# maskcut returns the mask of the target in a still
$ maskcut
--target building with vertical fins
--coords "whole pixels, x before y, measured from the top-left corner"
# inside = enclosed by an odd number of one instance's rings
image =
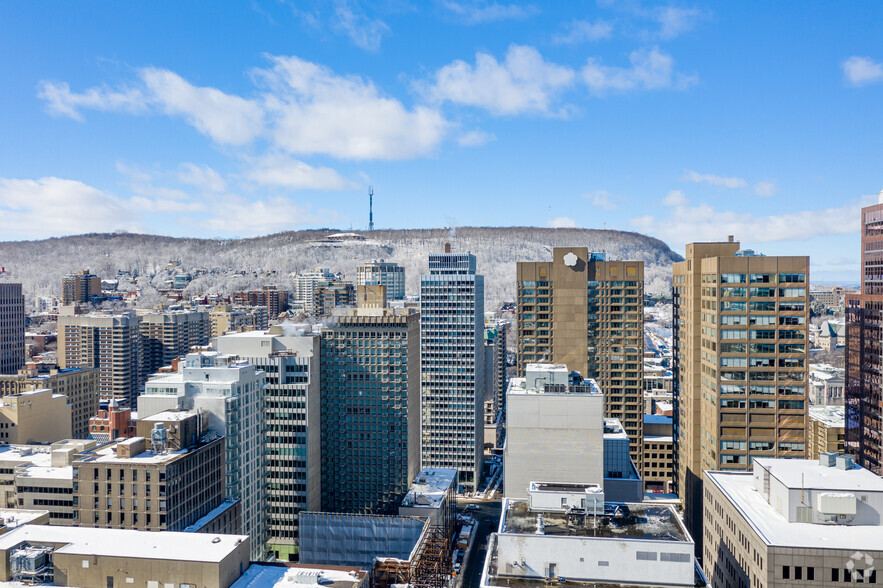
[[[862,273],[861,294],[848,296],[846,314],[846,374],[845,389],[846,423],[845,438],[846,450],[854,456],[859,464],[879,475],[883,475],[883,455],[880,450],[883,439],[883,390],[881,386],[881,374],[883,370],[883,190],[881,190],[878,204],[863,208],[861,214],[861,251]]]
[[[400,503],[420,468],[420,317],[414,310],[384,308],[372,303],[370,295],[362,302],[371,289],[382,297],[383,287],[362,286],[359,290],[360,307],[355,309],[336,309],[321,330],[322,464],[322,511],[373,514],[396,514]]]
[[[0,374],[15,374],[25,364],[25,317],[24,300],[21,283],[0,282]]]
[[[221,354],[239,356],[265,373],[264,403],[265,415],[265,440],[269,552],[278,560],[296,561],[298,553],[299,513],[321,510],[320,401],[320,339],[318,335],[296,331],[285,333],[281,327],[275,326],[268,330],[229,334],[218,338],[216,345]]]
[[[517,352],[519,377],[524,377],[527,363],[548,363],[565,364],[568,368],[596,381],[603,391],[606,417],[619,419],[630,440],[630,455],[639,471],[643,471],[643,305],[644,265],[642,261],[607,261],[605,253],[591,253],[584,247],[554,247],[552,261],[517,263]]]
[[[468,492],[477,488],[482,469],[484,377],[485,361],[484,338],[484,278],[476,273],[476,257],[470,253],[451,253],[449,244],[445,246],[445,253],[429,255],[429,274],[420,277],[421,351],[422,467],[458,468],[460,488]]]
[[[766,257],[744,249],[731,236],[728,242],[687,244],[685,261],[673,264],[673,397],[674,485],[685,506],[685,521],[701,550],[702,537],[702,479],[705,470],[750,471],[753,458],[762,457],[803,459],[806,455],[809,292],[809,258],[804,256]]]
[[[251,560],[262,561],[267,558],[267,488],[265,442],[264,383],[265,373],[253,365],[235,356],[227,356],[214,352],[189,353],[175,373],[156,376],[147,382],[145,393],[138,398],[139,420],[170,410],[200,410],[207,413],[208,430],[226,437],[225,450],[225,493],[227,499],[241,501],[242,532],[248,534],[251,540]]]

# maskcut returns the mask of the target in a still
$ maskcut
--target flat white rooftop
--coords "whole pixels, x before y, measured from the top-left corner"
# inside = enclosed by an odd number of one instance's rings
[[[198,414],[197,411],[168,410],[140,419],[144,421],[159,422],[181,421]]]
[[[223,535],[175,532],[161,532],[41,525],[25,525],[0,536],[0,550],[8,550],[24,542],[32,544],[68,544],[55,550],[60,553],[89,556],[126,557],[137,559],[151,559],[208,562],[220,562],[226,557],[241,543],[248,540],[248,535]]]
[[[850,491],[883,492],[883,478],[878,476],[863,468],[857,467],[847,470],[823,466],[816,460],[761,458],[755,458],[754,462],[769,471],[771,475],[789,488],[794,489],[802,488],[838,491]],[[880,528],[881,535],[883,535],[883,528]]]
[[[821,422],[830,427],[845,427],[845,407],[841,406],[813,406],[808,409],[810,418]]]
[[[566,392],[556,390],[551,391],[541,387],[531,386],[527,386],[527,378],[510,378],[507,390],[507,394],[535,394],[558,395],[568,394],[569,395],[599,395],[602,393],[600,388],[594,379],[584,379],[577,388],[580,391],[573,391],[572,387],[568,388],[572,391]]]
[[[42,479],[73,480],[73,470],[72,466],[53,467],[51,466],[33,466],[25,468],[15,474],[23,478]]]
[[[304,586],[315,588],[319,586],[337,588],[352,588],[358,585],[365,573],[356,568],[350,568],[335,566],[320,567],[305,565],[295,565],[285,566],[266,564],[251,564],[242,576],[232,584],[230,588],[292,588]]]
[[[834,549],[883,551],[883,527],[868,525],[836,525],[789,522],[770,505],[766,501],[754,487],[752,472],[739,472],[705,471],[706,483],[714,483],[743,515],[767,545],[811,549]],[[778,460],[783,462],[804,460]],[[878,477],[878,485],[883,483]],[[824,468],[832,471],[836,468]],[[839,489],[840,485],[831,487]]]
[[[446,492],[450,489],[453,484],[456,489],[455,479],[459,470],[452,468],[425,468],[417,474],[414,482],[403,500],[401,506],[411,508],[427,508],[431,509],[438,508],[443,500]]]
[[[48,466],[51,464],[51,450],[50,446],[40,446],[37,449],[32,446],[14,445],[5,445],[0,447],[0,462],[7,461],[12,461],[24,463],[33,463],[37,465]]]

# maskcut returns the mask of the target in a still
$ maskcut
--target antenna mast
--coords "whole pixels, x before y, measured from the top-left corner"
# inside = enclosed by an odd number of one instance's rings
[[[374,226],[373,217],[373,185],[369,187],[369,228],[368,226],[369,231],[373,231]]]

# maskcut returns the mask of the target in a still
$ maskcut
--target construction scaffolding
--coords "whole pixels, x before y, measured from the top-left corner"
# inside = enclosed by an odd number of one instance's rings
[[[388,588],[393,584],[407,584],[412,588],[444,588],[449,585],[451,578],[451,546],[449,530],[442,526],[432,526],[421,538],[414,550],[410,561],[392,558],[378,558],[375,562],[372,578],[372,588]]]

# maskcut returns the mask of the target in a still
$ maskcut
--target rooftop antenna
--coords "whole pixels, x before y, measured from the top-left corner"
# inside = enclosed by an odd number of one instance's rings
[[[548,214],[548,226],[552,227],[551,226],[552,218],[551,208],[551,205],[549,205]]]
[[[371,185],[368,192],[369,194],[369,231],[373,231],[374,226],[373,217],[373,185]]]

